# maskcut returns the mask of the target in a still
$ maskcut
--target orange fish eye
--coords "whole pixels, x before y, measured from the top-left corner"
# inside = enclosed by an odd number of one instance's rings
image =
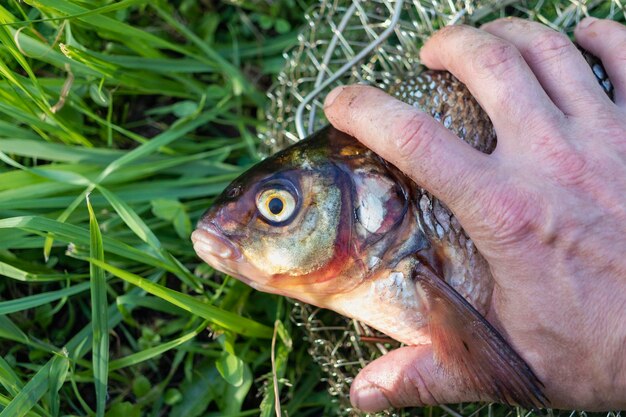
[[[282,189],[271,189],[261,192],[257,198],[257,208],[260,213],[266,220],[279,223],[284,221],[291,217],[296,208],[296,200],[289,191]]]

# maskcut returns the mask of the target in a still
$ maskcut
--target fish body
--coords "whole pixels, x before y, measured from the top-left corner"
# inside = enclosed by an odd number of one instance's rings
[[[482,316],[488,309],[494,282],[487,263],[448,208],[390,164],[349,135],[329,126],[300,142],[259,163],[230,184],[201,219],[192,237],[196,252],[207,263],[259,290],[284,295],[358,319],[399,341],[411,345],[432,343],[442,370],[455,373],[489,398],[534,407],[546,405],[540,383],[526,364]],[[416,77],[412,84],[398,83],[390,89],[392,94],[427,111],[480,151],[489,152],[495,147],[495,135],[486,115],[461,84],[447,73],[427,72]],[[459,121],[460,107],[465,110],[463,119]]]
[[[482,312],[486,310],[493,283],[486,263],[450,212],[395,168],[350,136],[329,126],[309,138],[262,162],[232,184],[204,216],[194,237],[199,255],[210,264],[260,290],[285,295],[350,316],[359,310],[358,319],[385,331],[391,337],[409,344],[428,343],[427,321],[423,298],[415,287],[413,273],[427,267],[443,277]],[[280,222],[268,220],[258,208],[260,196],[268,191],[282,190],[293,195],[295,202],[293,213]],[[231,253],[228,259],[215,254],[219,251]],[[204,241],[215,240],[203,247]],[[215,245],[229,248],[217,250]],[[372,302],[381,308],[371,308]]]
[[[540,382],[526,363],[482,316],[488,311],[494,283],[488,264],[447,207],[353,137],[328,126],[256,165],[229,185],[200,220],[192,238],[197,254],[210,265],[262,291],[288,296],[359,320],[406,344],[432,344],[435,358],[443,371],[459,376],[460,388],[484,393],[485,398],[528,407],[545,407],[548,403]],[[391,83],[389,93],[430,114],[476,149],[489,154],[496,146],[496,135],[489,118],[464,86],[447,72],[426,71]],[[601,78],[601,83],[610,96],[610,82]],[[589,62],[598,76],[597,63]]]

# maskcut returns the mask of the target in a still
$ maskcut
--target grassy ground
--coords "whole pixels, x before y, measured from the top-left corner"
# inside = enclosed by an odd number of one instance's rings
[[[283,64],[282,50],[294,44],[304,11],[315,0],[230,0],[0,0],[0,417],[79,415],[122,417],[149,416],[274,416],[276,391],[279,395],[283,416],[335,415],[335,407],[298,331],[290,320],[285,299],[260,293],[199,263],[188,239],[194,223],[219,191],[245,168],[257,161],[255,129],[264,125],[265,91]]]
[[[224,278],[197,260],[188,238],[194,223],[221,188],[257,159],[255,129],[264,121],[265,90],[283,64],[282,51],[294,42],[308,0],[214,2],[206,0],[93,0],[2,0],[0,10],[0,416],[96,415],[119,416],[242,416],[274,413],[273,373],[278,382],[283,411],[292,416],[332,412],[324,386],[302,343],[292,343],[292,327],[282,299],[255,292],[237,281]],[[271,350],[273,336],[275,341],[274,374],[272,370]]]

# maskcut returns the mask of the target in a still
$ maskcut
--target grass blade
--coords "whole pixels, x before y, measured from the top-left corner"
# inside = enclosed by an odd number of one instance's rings
[[[4,262],[0,262],[0,275],[22,281],[26,281],[30,275],[29,273]]]
[[[11,367],[1,355],[0,358],[0,383],[6,390],[11,396],[16,396],[22,388],[23,384]]]
[[[27,414],[50,388],[58,388],[50,386],[50,377],[60,379],[63,369],[69,367],[69,361],[67,357],[67,352],[60,352],[44,365],[24,387],[13,399],[0,414],[0,417],[20,417]]]
[[[110,362],[109,370],[115,370],[134,365],[141,362],[151,359],[179,346],[194,338],[207,327],[208,323],[207,320],[194,330],[176,339],[148,349],[127,356]]]
[[[65,346],[69,353],[69,357],[77,361],[85,355],[91,350],[92,331],[91,324],[88,324],[80,330],[67,342]],[[108,328],[114,328],[119,325],[123,318],[119,308],[116,303],[113,303],[108,306],[107,312],[108,322]],[[163,275],[163,271],[158,271],[147,280],[159,280]],[[137,296],[141,293],[141,289],[137,288],[133,288],[126,294],[133,296]],[[129,311],[132,307],[130,305]]]
[[[33,308],[50,303],[65,297],[69,297],[73,295],[78,294],[90,288],[90,282],[85,282],[83,283],[68,287],[60,290],[43,293],[12,300],[9,300],[0,302],[0,315],[4,315]]]
[[[223,328],[246,336],[264,338],[271,338],[273,333],[271,328],[250,319],[244,318],[238,315],[211,305],[209,305],[190,296],[167,288],[155,283],[153,283],[139,276],[120,269],[96,259],[89,259],[89,261],[118,277],[128,282],[141,288],[147,292],[163,299],[191,313],[204,318]]]
[[[107,310],[108,306],[106,292],[106,280],[103,269],[94,263],[90,263],[91,282],[92,324],[93,338],[92,342],[93,356],[93,368],[96,397],[96,417],[104,417],[106,406],[108,372],[109,358],[109,347],[108,324]],[[88,197],[87,198],[87,205],[89,213],[90,225],[90,255],[92,258],[102,262],[104,261],[104,252],[101,233],[94,213]]]
[[[0,338],[11,340],[25,344],[29,344],[31,343],[27,335],[14,323],[9,318],[4,315],[0,315]]]
[[[211,109],[199,115],[193,116],[189,116],[189,119],[181,119],[178,123],[173,125],[169,130],[156,136],[147,142],[127,153],[107,166],[96,182],[99,183],[106,177],[120,168],[136,160],[147,156],[157,151],[161,148],[181,138],[186,134],[207,123],[213,120],[220,114],[225,112],[229,108],[231,97],[225,97]]]
[[[161,244],[159,240],[145,223],[130,206],[120,199],[113,193],[107,190],[106,188],[99,186],[98,189],[122,219],[127,226],[143,241],[150,245],[153,248],[157,250],[161,249]]]
[[[98,189],[112,206],[128,227],[143,241],[152,247],[155,251],[159,252],[166,261],[178,272],[177,275],[184,283],[199,292],[202,292],[202,286],[196,277],[192,274],[163,248],[159,240],[145,223],[130,206],[117,196],[103,187],[98,187]]]
[[[55,417],[59,416],[60,406],[60,400],[59,391],[65,382],[69,368],[69,359],[64,360],[53,360],[51,364],[48,380],[48,393],[50,408],[50,416]],[[67,353],[65,350],[64,353],[67,358]]]
[[[184,52],[181,47],[166,41],[152,34],[116,20],[110,17],[97,14],[91,14],[92,10],[79,6],[70,2],[64,2],[53,0],[37,0],[34,4],[43,9],[48,8],[60,14],[64,14],[68,17],[74,17],[88,26],[99,29],[102,33],[118,40],[126,42],[131,48],[136,50],[143,49],[143,54],[150,56],[161,56],[157,51],[157,48],[165,48],[181,52]],[[126,1],[127,4],[137,3],[136,1],[130,2]],[[141,0],[138,2],[143,2],[146,0]]]
[[[156,297],[143,296],[130,294],[117,297],[116,304],[121,308],[129,308],[141,307],[148,308],[151,310],[157,311],[173,315],[187,315],[188,312],[179,308],[172,304],[160,298]]]
[[[72,243],[84,245],[89,244],[88,231],[84,228],[60,222],[51,219],[35,216],[27,216],[3,219],[0,219],[0,229],[7,228],[23,228],[27,230],[34,230],[52,233],[58,238],[68,243]],[[178,269],[155,257],[151,254],[145,251],[140,250],[111,238],[104,237],[103,240],[105,250],[116,255],[170,271],[174,273],[178,272]]]

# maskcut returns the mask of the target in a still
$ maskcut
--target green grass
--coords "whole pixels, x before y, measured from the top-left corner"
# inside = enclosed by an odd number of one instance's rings
[[[282,412],[301,416],[333,413],[333,406],[304,343],[298,343],[285,300],[256,292],[237,281],[220,275],[198,260],[188,238],[194,223],[224,186],[257,160],[255,130],[264,123],[265,91],[283,64],[282,50],[293,44],[310,0],[253,1],[147,0],[9,0],[0,2],[0,416],[224,416],[275,415],[273,382],[277,380]]]
[[[275,416],[275,390],[284,416],[335,415],[337,409],[300,333],[290,320],[288,302],[282,298],[257,292],[237,281],[216,272],[198,260],[188,239],[194,224],[218,193],[243,170],[258,161],[256,130],[265,124],[266,90],[285,62],[281,51],[295,44],[305,11],[315,0],[228,0],[1,0],[0,5],[0,416],[105,416],[112,417],[161,416]],[[441,410],[428,408],[423,415],[441,415]]]

